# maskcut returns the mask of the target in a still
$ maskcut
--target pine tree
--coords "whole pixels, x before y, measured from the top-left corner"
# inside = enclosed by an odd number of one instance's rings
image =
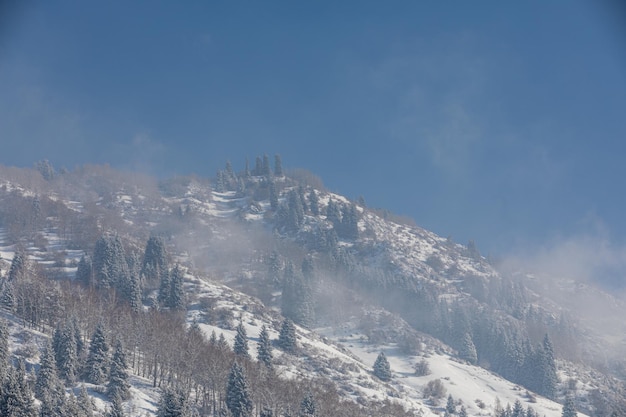
[[[248,340],[246,331],[241,320],[238,326],[237,325],[233,348],[233,352],[237,355],[250,359],[250,356],[248,350]]]
[[[577,417],[577,414],[575,406],[574,399],[570,393],[566,397],[563,407],[562,412],[562,417]]]
[[[450,415],[455,414],[456,414],[456,406],[454,402],[454,399],[451,394],[449,394],[446,404],[446,413]]]
[[[337,230],[341,228],[341,213],[339,208],[335,202],[331,199],[330,199],[327,206],[326,211],[326,216],[327,220],[331,222],[339,235],[340,235],[339,231]]]
[[[268,186],[269,197],[270,207],[275,212],[278,208],[279,203],[278,196],[278,191],[277,191],[275,182],[270,180]]]
[[[284,273],[281,301],[281,307],[283,315],[290,318],[296,323],[303,326],[310,326],[314,321],[315,314],[312,290],[310,283],[305,281],[301,273],[297,271],[291,262],[287,262]]]
[[[555,357],[551,341],[548,335],[546,334],[540,347],[537,352],[537,359],[538,373],[537,371],[539,389],[539,393],[549,398],[554,398],[556,391],[556,386],[558,381]]]
[[[257,156],[255,160],[255,167],[252,175],[255,176],[262,176],[263,174],[263,170],[262,161],[261,157]]]
[[[319,199],[315,190],[313,189],[312,188],[309,194],[309,207],[311,212],[314,216],[318,216],[320,213],[319,203]]]
[[[23,368],[23,363],[19,363],[17,370],[10,366],[5,379],[1,381],[0,410],[0,415],[4,417],[37,417],[37,412],[31,392],[24,378],[24,374],[19,370]]]
[[[129,275],[124,290],[124,295],[128,300],[132,311],[138,313],[142,307],[142,296],[140,262],[138,252],[133,252],[129,258],[128,263]]]
[[[147,241],[142,262],[141,277],[149,283],[157,284],[161,282],[161,274],[169,270],[169,256],[164,242],[162,238],[157,236],[152,236]]]
[[[105,414],[105,417],[125,417],[126,415],[123,410],[122,404],[122,400],[119,396],[115,395],[114,395],[111,402],[111,406],[107,411]]]
[[[84,385],[80,389],[77,399],[78,406],[81,411],[82,417],[93,417],[94,410],[95,406],[91,398],[88,394],[86,389]]]
[[[383,351],[378,356],[374,364],[373,369],[374,375],[381,380],[386,382],[390,380],[392,376],[390,365]]]
[[[75,382],[78,366],[78,362],[76,340],[72,323],[68,319],[63,325],[59,324],[53,334],[53,347],[59,376],[69,383]]]
[[[465,333],[462,342],[461,348],[459,352],[459,357],[464,360],[465,360],[471,364],[477,364],[477,354],[475,346],[469,333]]]
[[[14,313],[16,306],[15,292],[13,284],[11,281],[4,279],[2,285],[2,290],[0,302],[6,308],[10,311]]]
[[[120,238],[117,236],[102,236],[96,243],[94,250],[92,265],[97,287],[103,289],[115,288],[123,290],[123,283],[127,282],[129,272],[124,249]]]
[[[259,415],[259,417],[273,417],[273,412],[270,408],[264,407],[261,411]]]
[[[298,195],[300,202],[301,205],[303,209],[304,213],[308,212],[309,208],[307,203],[307,199],[305,194],[305,190],[303,186],[301,184],[298,188]]]
[[[167,306],[174,310],[181,310],[185,309],[186,305],[186,299],[184,291],[184,274],[181,268],[177,264],[171,272],[170,285],[169,298],[167,304]]]
[[[170,277],[170,271],[162,271],[160,274],[160,284],[158,294],[158,301],[163,307],[168,307],[170,303],[170,294],[172,287]]]
[[[245,159],[244,177],[245,179],[249,179],[251,175],[249,165],[249,161],[247,157]]]
[[[162,391],[158,406],[157,415],[159,417],[189,417],[189,410],[186,397],[183,391],[179,389],[177,390],[170,387],[166,387]]]
[[[465,407],[466,406],[461,406],[461,407],[458,414],[459,417],[468,417],[467,411]]]
[[[87,287],[95,286],[95,279],[93,273],[93,268],[91,259],[89,256],[83,255],[80,260],[77,266],[77,270],[75,276],[75,280],[80,283]]]
[[[519,399],[517,399],[514,404],[513,408],[511,412],[511,417],[525,417],[525,412],[523,407]]]
[[[282,161],[280,155],[276,154],[275,156],[274,169],[274,173],[277,177],[281,177],[283,174]]]
[[[235,362],[231,368],[228,378],[228,382],[226,390],[226,404],[233,417],[247,417],[251,416],[253,405],[251,393],[248,387],[243,369],[240,365]]]
[[[272,176],[271,175],[271,170],[269,160],[269,158],[267,154],[264,154],[263,156],[262,175],[268,177]]]
[[[57,373],[57,368],[54,351],[51,343],[49,340],[43,350],[38,373],[35,385],[35,394],[38,399],[41,399],[59,389],[61,385]]]
[[[130,385],[128,381],[129,376],[128,374],[126,356],[121,342],[119,339],[116,343],[115,350],[111,362],[109,377],[109,382],[107,388],[107,395],[112,399],[116,397],[123,401],[130,398]]]
[[[297,350],[297,343],[295,327],[293,322],[287,317],[283,322],[279,334],[278,345],[282,350],[286,352],[293,353]]]
[[[315,416],[316,412],[316,407],[314,399],[312,393],[308,392],[301,401],[299,417],[310,417]]]
[[[217,344],[218,349],[225,351],[229,351],[230,349],[230,347],[223,333],[220,333],[220,335],[218,339]]]
[[[27,272],[27,256],[22,249],[18,249],[13,256],[11,264],[8,275],[8,281],[11,282],[21,281],[25,276]]]
[[[259,362],[263,364],[268,368],[272,368],[272,359],[273,359],[271,342],[269,336],[269,334],[265,325],[263,325],[260,332],[259,336],[259,340],[257,352],[257,358]]]
[[[10,355],[9,346],[9,332],[6,320],[0,317],[0,385],[9,371],[9,359]]]
[[[96,384],[102,384],[108,376],[108,367],[109,357],[108,359],[109,346],[106,340],[104,325],[100,322],[96,327],[90,343],[85,372],[86,379],[90,382]]]

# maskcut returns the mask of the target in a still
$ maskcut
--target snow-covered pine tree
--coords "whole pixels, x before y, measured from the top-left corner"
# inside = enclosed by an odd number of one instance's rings
[[[185,309],[186,305],[186,297],[184,291],[184,274],[182,270],[178,264],[173,269],[170,274],[170,286],[169,297],[168,301],[166,305],[170,308],[174,310],[181,310]]]
[[[450,393],[447,399],[447,400],[445,409],[447,414],[451,415],[456,414],[456,407],[453,396]]]
[[[120,238],[117,235],[113,236],[102,236],[96,243],[92,262],[96,284],[99,288],[104,289],[114,288],[121,289],[120,285],[127,281],[128,269],[125,252]]]
[[[577,413],[573,396],[569,393],[566,397],[562,410],[562,412],[561,416],[564,417],[577,417]]]
[[[461,348],[459,352],[459,357],[464,360],[472,364],[476,364],[478,359],[477,358],[477,354],[475,346],[469,333],[465,333],[463,337]]]
[[[267,329],[265,325],[263,325],[259,334],[259,341],[257,349],[257,358],[259,362],[263,364],[268,368],[272,368],[272,360],[273,358],[271,341]]]
[[[63,323],[59,323],[53,334],[53,341],[52,345],[54,350],[58,373],[61,378],[69,383],[75,382],[78,370],[78,361],[76,341],[73,325],[71,321],[68,320]]]
[[[245,375],[243,369],[236,361],[232,366],[228,378],[228,382],[226,390],[226,405],[233,417],[247,417],[251,416],[253,405],[252,396],[249,388],[247,384]]]
[[[392,376],[390,365],[387,359],[385,354],[381,351],[376,360],[373,366],[373,371],[375,376],[381,380],[386,382],[390,380]]]
[[[157,413],[157,417],[190,417],[190,412],[185,393],[180,389],[176,389],[168,386],[163,389],[161,395],[158,406]]]
[[[6,320],[4,318],[0,318],[0,385],[9,371],[9,354],[10,356],[9,347],[9,332]]]
[[[75,280],[80,283],[87,287],[95,286],[95,281],[91,257],[83,255],[80,260],[77,266],[77,270],[75,276]]]
[[[126,414],[124,412],[122,405],[122,400],[119,396],[115,395],[112,398],[111,402],[111,406],[109,407],[105,413],[105,417],[126,417]]]
[[[170,276],[170,271],[164,270],[159,274],[160,282],[157,300],[161,306],[168,307],[170,302],[171,283]]]
[[[314,321],[314,307],[312,290],[309,282],[305,281],[300,271],[296,270],[292,262],[287,262],[284,273],[281,301],[281,307],[283,315],[290,318],[296,323],[303,326],[310,326]]]
[[[274,172],[275,176],[279,177],[283,176],[283,172],[281,156],[278,154],[275,155],[274,168]]]
[[[18,248],[13,257],[12,260],[8,275],[8,281],[10,282],[21,281],[25,276],[27,272],[27,255],[23,250]]]
[[[107,342],[103,323],[99,323],[96,327],[91,339],[85,369],[85,378],[90,382],[96,384],[101,384],[105,382],[109,374],[108,369],[109,359],[108,354],[109,350],[109,346]]]
[[[126,400],[130,398],[130,385],[128,381],[129,377],[127,367],[126,356],[123,347],[122,342],[118,339],[115,346],[115,350],[111,362],[109,377],[109,381],[107,387],[107,394],[111,399],[117,397],[122,401]]]
[[[311,212],[314,216],[318,216],[320,213],[319,203],[319,199],[315,190],[311,188],[311,190],[308,197],[309,203],[309,208]]]
[[[32,394],[24,378],[24,373],[20,371],[20,367],[23,371],[23,364],[19,364],[17,368],[9,367],[6,377],[1,381],[0,410],[0,416],[35,417],[38,415]]]
[[[46,396],[56,394],[54,393],[60,389],[61,384],[58,378],[54,349],[50,340],[48,340],[42,353],[39,370],[37,374],[36,382],[34,388],[36,397],[41,400]]]
[[[287,318],[283,322],[279,334],[278,345],[282,350],[286,352],[293,353],[297,350],[297,343],[295,327],[293,321]]]
[[[241,320],[236,328],[236,334],[234,340],[233,351],[236,355],[250,359],[250,355],[248,349],[248,339],[246,331]]]
[[[88,394],[86,389],[84,385],[82,385],[77,398],[77,402],[82,415],[81,417],[93,417],[94,413],[94,409],[95,407],[92,399]]]
[[[141,274],[142,280],[145,280],[148,284],[152,285],[160,283],[161,279],[161,274],[169,270],[169,258],[164,241],[160,236],[152,236],[147,240],[142,263]]]
[[[314,398],[311,392],[308,392],[302,400],[300,404],[299,417],[314,417],[316,413],[316,406]]]

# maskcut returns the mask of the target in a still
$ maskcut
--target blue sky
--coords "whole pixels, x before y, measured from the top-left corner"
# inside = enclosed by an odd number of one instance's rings
[[[285,167],[303,167],[321,176],[328,188],[354,198],[363,195],[368,204],[415,218],[418,224],[463,243],[473,238],[483,252],[498,255],[583,234],[601,235],[615,245],[623,245],[626,234],[625,208],[626,146],[626,16],[619,2],[568,0],[512,2],[415,1],[275,2],[66,1],[48,2],[33,0],[20,7],[0,6],[0,163],[27,167],[42,158],[69,169],[85,163],[105,163],[164,176],[193,173],[209,177],[229,159],[240,169],[246,156],[281,153]]]

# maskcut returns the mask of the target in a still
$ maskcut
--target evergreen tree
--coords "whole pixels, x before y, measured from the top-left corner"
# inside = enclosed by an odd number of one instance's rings
[[[349,204],[347,205],[343,205],[341,209],[341,220],[338,228],[336,225],[337,232],[339,237],[347,239],[354,239],[358,238],[358,223],[359,217],[357,207],[353,204]]]
[[[271,175],[271,170],[269,160],[269,158],[267,154],[264,154],[263,157],[262,173],[261,175],[268,177],[272,176]]]
[[[126,356],[121,342],[119,339],[116,343],[115,350],[111,362],[109,377],[109,382],[107,386],[107,393],[109,397],[113,399],[117,397],[122,401],[130,398],[130,385],[128,381],[129,376],[128,374]]]
[[[253,173],[254,176],[262,176],[263,174],[263,169],[261,157],[257,156],[255,160],[255,167]]]
[[[312,290],[310,283],[305,281],[301,273],[297,271],[291,262],[287,262],[285,267],[282,290],[281,307],[283,315],[290,318],[299,325],[306,326],[310,326],[314,321],[314,306]]]
[[[231,368],[228,378],[228,382],[226,390],[226,404],[233,417],[248,417],[252,415],[253,404],[252,400],[251,393],[248,387],[243,369],[240,365],[235,362]]]
[[[574,399],[570,393],[566,397],[562,410],[562,417],[577,417],[577,414],[575,406]]]
[[[549,398],[554,398],[556,393],[556,386],[558,381],[555,357],[551,341],[548,335],[546,334],[541,345],[537,351],[537,370],[539,393]]]
[[[95,384],[102,384],[108,376],[108,367],[109,357],[108,359],[109,346],[106,340],[104,325],[100,322],[96,327],[90,343],[88,355],[86,363],[85,376],[88,381]]]
[[[9,332],[6,320],[4,318],[0,318],[0,385],[9,371],[9,359],[10,355],[9,346]]]
[[[111,406],[107,411],[105,414],[105,417],[125,417],[126,415],[123,410],[122,403],[122,401],[120,397],[116,395],[115,394],[112,398]]]
[[[78,361],[76,341],[72,322],[68,320],[62,324],[58,325],[53,334],[53,347],[59,376],[64,380],[70,383],[74,382],[76,378],[78,367]]]
[[[21,368],[16,369],[9,367],[8,372],[5,378],[1,383],[0,408],[0,415],[4,417],[37,417],[37,410],[30,389],[24,379],[24,375],[18,370]],[[23,368],[23,364],[20,366]]]
[[[128,267],[125,252],[121,240],[116,234],[115,236],[102,236],[96,243],[94,250],[92,265],[96,283],[98,287],[103,289],[116,288],[123,291],[123,285],[128,279]]]
[[[467,411],[465,407],[466,406],[461,406],[461,407],[458,414],[459,417],[468,417]]]
[[[319,199],[315,190],[313,189],[312,188],[309,194],[309,207],[311,212],[314,216],[318,216],[320,213],[319,203]]]
[[[245,161],[244,176],[245,179],[249,179],[251,175],[249,165],[249,161],[247,157],[246,157]]]
[[[14,312],[16,307],[15,290],[12,282],[6,279],[2,279],[2,289],[0,303],[11,312]]]
[[[283,263],[281,258],[279,254],[275,251],[273,251],[268,258],[268,280],[277,287],[282,283],[283,271]]]
[[[209,340],[209,344],[212,346],[217,346],[217,336],[215,330],[212,330]]]
[[[273,417],[273,412],[270,408],[264,407],[261,411],[259,415],[259,417]]]
[[[166,273],[169,269],[169,256],[164,242],[162,238],[157,236],[152,236],[147,241],[142,262],[141,277],[149,283],[157,284],[161,282],[161,274]]]
[[[157,300],[161,305],[165,307],[169,307],[170,301],[170,295],[172,287],[171,282],[170,275],[170,271],[162,271],[160,274],[160,283]]]
[[[218,349],[225,351],[229,351],[230,349],[228,342],[227,342],[223,333],[220,333],[219,340],[218,338],[217,345]]]
[[[11,264],[8,275],[8,281],[11,282],[21,281],[26,276],[27,270],[27,256],[22,249],[18,249],[13,256]]]
[[[449,394],[446,404],[446,413],[450,415],[455,414],[456,414],[456,406],[454,402],[454,399],[451,394]]]
[[[465,333],[462,342],[461,348],[459,352],[459,355],[461,359],[465,360],[471,364],[477,364],[477,354],[475,346],[469,333]]]
[[[95,286],[95,280],[93,272],[92,262],[90,256],[83,255],[80,260],[77,266],[77,270],[75,276],[75,280],[80,283],[87,287]]]
[[[514,404],[513,408],[511,412],[511,417],[525,417],[525,413],[526,414],[520,401],[517,399]]]
[[[309,209],[307,202],[307,200],[304,187],[301,184],[298,188],[298,196],[302,207],[304,212],[306,213]]]
[[[250,359],[250,356],[248,350],[248,340],[245,328],[244,327],[242,321],[240,321],[236,329],[236,333],[233,348],[233,352],[237,355]]]
[[[81,411],[82,417],[93,417],[94,409],[95,407],[91,398],[88,394],[86,389],[84,385],[80,389],[77,399],[78,406]]]
[[[283,175],[282,161],[280,155],[276,154],[275,156],[274,169],[274,174],[279,177]]]
[[[55,395],[56,391],[60,390],[61,384],[58,378],[57,372],[57,368],[54,351],[51,343],[49,340],[43,350],[38,373],[35,385],[35,394],[37,398],[43,400],[45,396],[51,395]]]
[[[390,365],[383,351],[378,356],[374,364],[373,369],[374,375],[381,380],[386,382],[390,380],[392,376]]]
[[[124,290],[124,295],[128,300],[132,311],[137,313],[141,310],[142,306],[141,269],[140,261],[137,252],[133,252],[129,258],[128,263],[129,272],[127,281]]]
[[[169,297],[168,301],[166,305],[174,310],[182,310],[186,308],[186,299],[183,286],[184,280],[184,274],[181,268],[177,264],[171,272],[170,282],[170,286]]]
[[[297,341],[295,327],[293,322],[287,317],[283,322],[279,334],[278,345],[282,350],[290,353],[294,353],[297,348]]]
[[[159,417],[189,417],[189,410],[186,397],[182,390],[176,390],[170,387],[166,387],[162,392],[158,406],[157,415]]]
[[[326,211],[326,219],[332,223],[338,235],[340,235],[339,229],[341,228],[341,213],[339,208],[335,202],[331,199],[330,199],[327,206]]]
[[[316,412],[316,407],[314,399],[312,393],[308,392],[304,397],[300,405],[300,410],[299,417],[310,417],[315,416]]]
[[[268,186],[269,198],[270,206],[273,211],[275,211],[278,209],[279,203],[278,197],[278,193],[275,182],[270,180]]]
[[[273,359],[271,342],[270,339],[269,334],[265,325],[263,325],[260,332],[259,337],[259,341],[257,351],[257,358],[259,362],[263,364],[268,368],[272,368],[272,359]]]

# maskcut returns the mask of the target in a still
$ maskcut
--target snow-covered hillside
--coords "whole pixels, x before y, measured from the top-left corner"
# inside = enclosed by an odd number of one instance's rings
[[[213,191],[207,182],[191,178],[158,185],[149,182],[121,183],[102,181],[95,187],[84,173],[75,173],[74,177],[52,184],[37,182],[31,187],[14,180],[2,181],[4,197],[16,195],[57,207],[56,211],[38,223],[20,243],[31,261],[48,271],[52,280],[73,279],[79,260],[94,248],[77,246],[76,230],[81,224],[73,225],[65,218],[72,213],[95,221],[97,232],[113,232],[122,235],[130,245],[140,247],[152,232],[168,236],[168,245],[175,259],[185,267],[185,289],[190,301],[186,315],[187,325],[197,324],[208,339],[212,333],[223,334],[232,347],[237,321],[242,323],[250,339],[250,352],[255,356],[260,328],[266,325],[273,340],[277,339],[281,321],[279,288],[259,290],[258,285],[265,279],[268,256],[278,249],[300,260],[310,249],[311,235],[332,226],[326,214],[305,213],[300,230],[293,233],[275,227],[278,213],[272,209],[268,195],[238,191]],[[376,343],[365,333],[359,322],[368,311],[384,307],[364,304],[346,310],[350,314],[331,323],[326,320],[311,328],[297,327],[299,351],[294,355],[275,349],[276,370],[282,377],[295,380],[321,378],[332,382],[341,395],[359,404],[389,400],[421,416],[441,415],[444,411],[446,397],[450,395],[472,415],[493,415],[499,408],[518,401],[542,415],[556,417],[561,416],[561,405],[535,394],[483,368],[459,360],[456,350],[423,333],[419,351],[408,355],[394,339]],[[429,286],[436,288],[442,299],[453,301],[473,297],[467,286],[470,280],[501,280],[498,271],[472,247],[458,244],[414,225],[392,220],[377,211],[357,205],[359,239],[339,238],[337,247],[357,260],[359,264],[374,271],[385,270],[408,279],[414,287]],[[133,399],[124,404],[131,415],[155,415],[160,393],[149,380],[132,375]],[[23,328],[19,319],[6,312],[11,324],[11,350],[22,358],[27,350],[42,346],[48,335]],[[11,242],[11,231],[4,223],[0,229],[0,271],[6,275],[18,245]],[[372,374],[373,362],[382,350],[388,357],[394,377],[388,382],[381,381]],[[306,190],[316,194],[322,209],[332,202],[351,204],[346,197],[320,190]],[[298,189],[297,185],[285,177],[273,179],[280,189],[278,204],[286,204],[289,191]],[[440,399],[428,398],[424,391],[428,382],[440,380],[446,394]],[[580,368],[564,361],[561,371],[562,384]],[[107,397],[88,385],[100,410],[108,406]],[[432,372],[422,376],[415,375],[414,365],[424,359]],[[213,319],[207,309],[229,311],[227,320],[220,322]],[[38,352],[30,352],[27,360],[36,368]],[[580,386],[591,387],[591,383],[579,372]],[[532,293],[534,304],[541,305],[540,294]],[[367,298],[356,295],[352,299],[364,302]],[[392,314],[399,321],[410,327],[402,318]],[[212,300],[210,306],[203,300]]]

